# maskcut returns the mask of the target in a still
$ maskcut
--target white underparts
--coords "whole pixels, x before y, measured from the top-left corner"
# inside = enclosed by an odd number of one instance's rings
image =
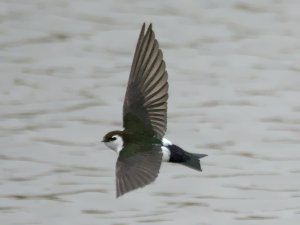
[[[171,153],[169,149],[166,147],[163,146],[161,147],[163,155],[162,157],[162,161],[167,162],[169,162]]]
[[[173,145],[172,144],[172,142],[165,138],[162,139],[163,146]]]
[[[106,146],[113,150],[117,153],[121,153],[120,152],[123,148],[124,143],[122,137],[118,135],[115,135],[112,137],[116,138],[115,140],[107,142],[105,142]],[[167,162],[169,162],[171,153],[168,147],[170,145],[172,145],[172,142],[165,138],[163,138],[162,141],[163,145],[161,148],[163,154],[162,159],[162,161]]]
[[[162,160],[162,161],[167,162],[169,162],[171,153],[168,147],[170,145],[172,145],[171,141],[167,140],[169,139],[163,138],[162,140],[163,146],[161,147],[163,155]]]

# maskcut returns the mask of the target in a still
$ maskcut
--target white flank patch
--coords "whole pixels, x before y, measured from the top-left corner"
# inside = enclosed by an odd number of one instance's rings
[[[171,153],[169,149],[166,147],[163,146],[161,147],[163,155],[162,157],[162,161],[167,162],[169,162]]]
[[[164,139],[163,137],[162,142],[164,146],[172,145],[172,142],[165,138]]]

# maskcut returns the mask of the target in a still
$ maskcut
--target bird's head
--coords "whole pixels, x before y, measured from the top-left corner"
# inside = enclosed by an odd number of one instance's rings
[[[112,131],[108,133],[103,137],[102,143],[103,141],[105,145],[111,149],[117,152],[118,154],[122,149],[124,144],[122,131]]]

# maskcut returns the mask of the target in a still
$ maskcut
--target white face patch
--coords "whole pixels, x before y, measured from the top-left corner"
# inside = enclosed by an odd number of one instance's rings
[[[123,145],[124,143],[122,137],[118,135],[115,135],[111,137],[116,139],[114,140],[113,140],[106,142],[105,143],[106,146],[115,151],[118,153],[123,149]]]

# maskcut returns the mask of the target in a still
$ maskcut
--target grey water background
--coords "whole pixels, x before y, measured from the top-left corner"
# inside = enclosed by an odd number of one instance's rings
[[[298,225],[300,221],[300,15],[300,2],[296,0],[213,1],[128,1],[80,0],[0,0],[0,220],[1,225],[34,224],[51,225],[55,224],[124,225],[132,224],[193,225],[257,225]],[[132,57],[142,22],[152,22],[166,61],[169,75],[170,90],[167,138],[189,151],[208,154],[202,161],[203,173],[170,164],[163,164],[158,178],[153,184],[115,199],[115,153],[104,146],[100,141],[103,135],[108,131],[122,128],[122,105]]]

